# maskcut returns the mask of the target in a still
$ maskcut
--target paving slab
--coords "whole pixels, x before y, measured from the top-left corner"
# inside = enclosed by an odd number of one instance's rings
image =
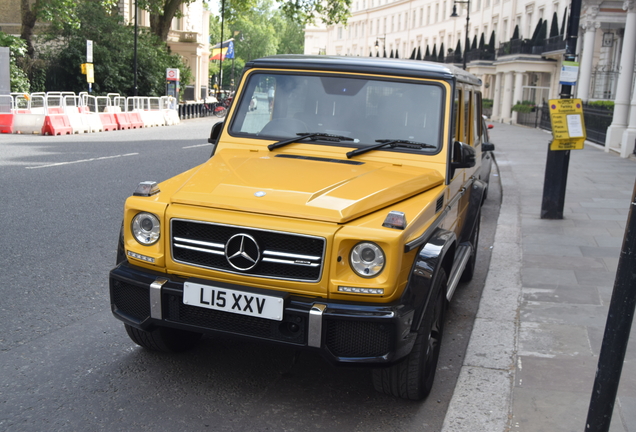
[[[545,131],[496,123],[490,134],[496,148],[495,155],[503,190],[502,203],[489,271],[474,327],[455,392],[442,431],[535,432],[561,432],[584,431],[602,341],[636,175],[636,157],[625,159],[596,145],[586,143],[585,150],[571,151],[563,217],[559,220],[544,220],[540,218],[546,157],[550,136]],[[623,368],[610,432],[636,432],[636,333],[632,330]]]

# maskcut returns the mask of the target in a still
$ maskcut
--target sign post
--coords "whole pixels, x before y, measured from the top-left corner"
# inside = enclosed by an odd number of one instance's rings
[[[569,138],[563,140],[561,145],[557,144],[555,150],[552,142],[548,148],[542,201],[541,214],[541,219],[563,219],[563,211],[571,145],[575,145],[570,142]],[[576,84],[576,80],[578,73],[578,65],[575,61],[576,45],[581,9],[582,0],[572,0],[566,36],[566,46],[560,78],[561,90],[561,102],[572,98],[572,86]],[[556,128],[563,133],[562,124],[560,129]],[[555,140],[560,141],[556,136]]]
[[[550,146],[550,151],[573,150],[579,150],[584,148],[584,143],[586,136],[582,107],[582,103],[580,99],[558,99],[549,101],[551,123],[552,125],[553,140]]]
[[[88,86],[88,90],[90,94],[92,91],[92,83],[94,83],[93,55],[93,40],[86,40],[86,62],[85,67],[83,64],[83,71],[85,70]]]

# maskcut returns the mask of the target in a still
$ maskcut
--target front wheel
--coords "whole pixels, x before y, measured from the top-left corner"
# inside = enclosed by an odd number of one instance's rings
[[[447,277],[444,270],[440,269],[433,287],[433,296],[419,331],[413,348],[410,354],[399,363],[391,367],[373,370],[373,383],[376,390],[387,394],[406,399],[415,400],[421,400],[427,397],[432,389],[441,347],[446,307],[447,303],[446,296]]]
[[[169,353],[180,352],[193,348],[197,344],[201,338],[203,334],[170,328],[160,327],[152,331],[146,331],[138,329],[127,324],[124,324],[127,333],[131,340],[141,347],[151,350]]]

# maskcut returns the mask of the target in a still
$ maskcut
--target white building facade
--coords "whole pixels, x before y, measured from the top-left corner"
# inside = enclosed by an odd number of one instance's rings
[[[452,62],[461,67],[463,58],[454,52],[459,40],[462,55],[465,50],[466,35],[473,46],[474,40],[489,42],[494,31],[494,50],[471,50],[466,58],[466,69],[482,79],[484,98],[493,99],[492,120],[516,123],[518,113],[511,108],[518,102],[528,100],[538,104],[558,96],[561,88],[559,81],[565,46],[563,38],[565,18],[569,10],[570,0],[472,0],[468,1],[436,0],[353,0],[351,15],[346,25],[314,26],[305,28],[305,54],[369,56],[394,56],[407,59],[420,53],[423,58],[427,52],[437,55],[437,61]],[[636,42],[636,0],[622,1],[583,1],[577,45],[577,60],[580,64],[578,82],[574,88],[575,96],[586,102],[598,100],[611,100],[615,103],[613,125],[608,129],[605,149],[619,152],[623,158],[634,152],[636,136],[636,95],[634,91]],[[560,34],[550,39],[546,33],[540,41],[533,39],[539,20],[546,22],[547,33],[556,25]],[[452,18],[453,6],[457,7],[458,18]],[[516,26],[519,39],[512,40]]]

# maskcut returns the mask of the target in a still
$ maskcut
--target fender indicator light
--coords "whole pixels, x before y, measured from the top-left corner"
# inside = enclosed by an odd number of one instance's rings
[[[404,230],[407,224],[404,212],[394,211],[390,211],[382,225],[384,227],[396,229]]]

